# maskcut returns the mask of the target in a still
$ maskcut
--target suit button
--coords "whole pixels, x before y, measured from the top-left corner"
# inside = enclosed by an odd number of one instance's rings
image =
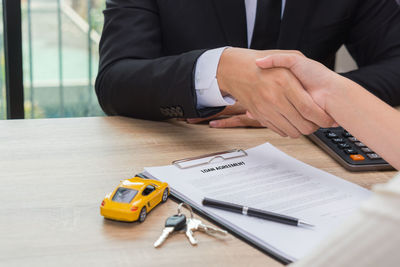
[[[184,115],[183,109],[179,106],[176,108],[177,113],[177,117],[183,117]]]
[[[176,106],[172,107],[160,107],[160,110],[161,114],[165,116],[170,118],[183,117],[184,115],[183,109],[179,106]]]
[[[160,108],[160,110],[161,114],[167,117],[171,117],[171,110],[168,108]]]

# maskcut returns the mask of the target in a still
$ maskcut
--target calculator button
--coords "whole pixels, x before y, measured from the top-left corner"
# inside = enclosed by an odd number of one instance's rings
[[[348,139],[352,142],[358,142],[358,139],[354,137],[349,137]]]
[[[359,147],[366,147],[366,145],[365,145],[361,142],[355,142],[355,145]]]
[[[346,143],[339,143],[338,146],[339,148],[344,149],[352,147]]]
[[[346,132],[343,133],[343,136],[347,138],[352,137],[353,137],[350,133],[346,131]]]
[[[326,137],[332,139],[333,138],[337,138],[338,137],[335,133],[331,132],[328,132],[326,135]]]
[[[364,147],[360,149],[365,153],[374,153],[371,149],[367,147]]]
[[[356,155],[350,155],[350,158],[355,161],[361,161],[366,159],[361,155],[359,154],[354,154]]]
[[[346,141],[342,138],[334,138],[332,139],[333,143],[337,144],[342,143],[344,143]]]
[[[353,149],[346,149],[344,150],[346,154],[350,154],[350,155],[354,154],[358,154],[358,152]]]
[[[382,159],[380,156],[375,153],[370,153],[372,154],[367,154],[368,157],[373,160],[376,159]]]

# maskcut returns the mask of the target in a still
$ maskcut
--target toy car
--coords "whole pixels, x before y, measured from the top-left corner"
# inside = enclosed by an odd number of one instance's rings
[[[149,179],[144,179],[136,176],[136,177],[122,181],[114,191],[106,195],[100,206],[100,214],[106,218],[121,221],[126,221],[130,222],[137,221],[142,222],[145,220],[148,213],[161,202],[166,202],[169,195],[169,188],[167,183]]]

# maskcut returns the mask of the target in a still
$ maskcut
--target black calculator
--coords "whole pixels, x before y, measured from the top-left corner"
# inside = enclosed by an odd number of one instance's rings
[[[313,134],[308,136],[311,140],[319,146],[346,169],[352,171],[365,171],[388,170],[393,170],[393,167],[384,160],[376,153],[369,148],[355,137],[341,127],[337,127],[335,128],[321,128]]]

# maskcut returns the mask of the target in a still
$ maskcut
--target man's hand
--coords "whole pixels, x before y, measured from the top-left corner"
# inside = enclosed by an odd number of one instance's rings
[[[336,73],[330,70],[320,63],[295,53],[289,53],[286,51],[277,52],[276,54],[267,56],[256,60],[257,66],[264,69],[282,68],[286,68],[294,74],[314,100],[322,109],[326,110],[326,101],[329,96],[327,95],[336,89],[344,78]]]
[[[256,59],[277,53],[274,51],[260,51],[236,48],[228,48],[223,53],[221,57],[217,72],[217,78],[220,89],[236,98],[247,111],[262,125],[270,128],[282,136],[298,137],[302,134],[310,134],[320,127],[328,127],[332,126],[334,122],[330,116],[314,102],[298,80],[288,69],[282,68],[276,68],[263,70],[257,67],[255,63]]]
[[[258,121],[250,118],[246,114],[246,110],[237,102],[231,106],[227,106],[224,110],[217,114],[210,117],[205,118],[201,118],[187,119],[187,122],[190,123],[195,124],[207,121],[209,121],[210,127],[215,128],[224,128],[247,127],[257,127],[255,128],[263,127]]]

